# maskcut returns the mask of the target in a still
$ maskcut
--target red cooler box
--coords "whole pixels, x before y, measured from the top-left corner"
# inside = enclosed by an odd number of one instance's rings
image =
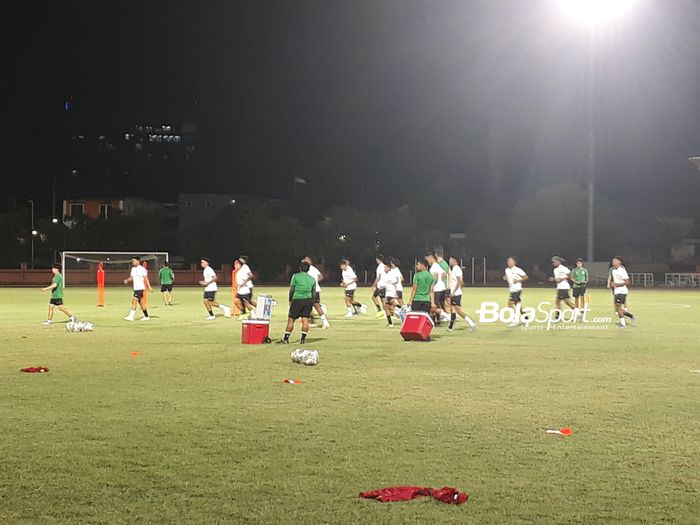
[[[401,326],[400,333],[404,340],[426,341],[430,340],[430,335],[434,325],[429,313],[419,311],[407,313]]]
[[[261,344],[270,342],[269,335],[269,330],[270,322],[267,320],[244,320],[242,323],[242,333],[241,342],[244,344]]]

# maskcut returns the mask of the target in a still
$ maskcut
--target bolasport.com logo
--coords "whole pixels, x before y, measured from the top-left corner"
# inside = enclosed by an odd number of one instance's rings
[[[522,307],[519,303],[515,308],[503,307],[497,302],[482,302],[480,306],[475,312],[478,316],[478,323],[503,323],[513,327],[519,327],[526,330],[607,330],[612,321],[612,317],[592,317],[590,307],[585,307],[581,309],[559,309],[549,301],[539,303],[536,307]]]

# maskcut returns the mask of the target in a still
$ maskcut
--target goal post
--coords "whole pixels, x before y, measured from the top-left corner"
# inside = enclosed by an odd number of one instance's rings
[[[96,285],[98,268],[101,264],[105,274],[117,272],[129,275],[132,257],[138,257],[143,261],[148,263],[149,273],[157,272],[164,262],[169,262],[169,252],[157,252],[137,251],[133,252],[117,251],[112,252],[104,251],[62,251],[61,256],[61,263],[63,270],[63,286],[66,287],[69,282],[88,285]]]

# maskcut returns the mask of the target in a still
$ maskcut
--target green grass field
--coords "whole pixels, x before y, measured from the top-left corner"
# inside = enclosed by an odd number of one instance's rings
[[[60,312],[55,326],[42,327],[48,295],[33,289],[0,289],[0,420],[3,456],[0,465],[0,523],[179,523],[383,523],[459,524],[564,523],[698,523],[700,517],[700,323],[700,292],[632,290],[630,309],[640,317],[637,327],[596,331],[525,331],[491,323],[470,334],[463,322],[453,334],[438,328],[431,343],[407,343],[373,316],[344,320],[340,289],[323,291],[333,325],[330,331],[313,330],[308,347],[321,351],[318,367],[295,366],[288,357],[295,345],[241,346],[239,321],[227,319],[205,322],[199,289],[176,289],[174,308],[164,308],[153,296],[151,323],[126,323],[129,289],[108,289],[106,308],[96,309],[94,290],[68,288],[65,300],[79,318],[95,322],[94,333],[66,333]],[[471,494],[470,502],[458,508],[428,499],[386,504],[357,498],[359,491],[401,484],[456,487]],[[465,289],[465,306],[472,312],[481,300],[504,300],[505,289]],[[285,290],[260,287],[282,300],[274,315],[273,336],[279,337],[286,312]],[[611,297],[607,290],[592,291],[594,314],[611,315]],[[526,289],[523,298],[530,303],[552,299],[554,290]],[[569,438],[544,435],[545,428],[571,426],[575,433]],[[21,366],[49,366],[48,374],[20,374]],[[303,379],[302,386],[282,384],[284,377]]]

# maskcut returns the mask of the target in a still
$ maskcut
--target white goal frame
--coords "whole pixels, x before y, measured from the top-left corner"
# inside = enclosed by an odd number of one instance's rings
[[[79,260],[81,256],[87,256],[91,260],[95,258],[105,258],[101,256],[121,255],[130,257],[139,256],[147,256],[164,257],[165,261],[169,262],[169,252],[160,252],[156,251],[152,252],[142,251],[132,251],[128,252],[122,251],[63,251],[61,254],[61,264],[63,271],[63,288],[65,288],[67,281],[66,256]]]

